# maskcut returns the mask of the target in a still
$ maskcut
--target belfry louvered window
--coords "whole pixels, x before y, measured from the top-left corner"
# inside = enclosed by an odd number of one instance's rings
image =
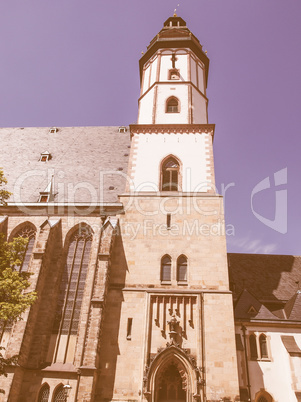
[[[177,281],[180,282],[187,282],[187,257],[183,255],[181,255],[177,260]]]
[[[171,257],[167,255],[161,258],[161,281],[164,282],[170,282],[171,280]]]
[[[28,239],[28,242],[24,251],[22,264],[19,268],[20,272],[24,272],[28,270],[29,266],[30,259],[33,249],[35,240],[36,232],[35,228],[28,224],[27,225],[23,227],[20,231],[18,231],[14,238],[20,237]]]

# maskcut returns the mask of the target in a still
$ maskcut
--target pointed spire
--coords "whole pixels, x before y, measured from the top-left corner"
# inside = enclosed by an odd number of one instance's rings
[[[174,11],[173,17],[177,17],[177,12],[176,14],[177,8],[175,8]],[[178,7],[181,5],[179,4],[176,6]]]

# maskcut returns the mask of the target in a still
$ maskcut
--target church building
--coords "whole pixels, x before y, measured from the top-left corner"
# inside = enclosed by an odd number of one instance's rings
[[[13,193],[7,205],[0,207],[0,230],[8,241],[19,236],[29,238],[21,270],[31,272],[31,290],[36,290],[38,299],[21,320],[11,325],[2,325],[0,341],[7,357],[19,354],[18,364],[8,368],[7,377],[0,377],[1,401],[18,402],[110,402],[205,402],[222,401],[289,402],[301,401],[301,293],[298,284],[301,280],[301,257],[266,255],[227,254],[223,202],[215,187],[213,144],[215,125],[208,122],[208,100],[206,92],[209,72],[209,60],[200,43],[181,18],[174,14],[150,43],[139,62],[141,87],[136,125],[117,127],[74,127],[0,128],[0,164],[8,181],[7,189]]]

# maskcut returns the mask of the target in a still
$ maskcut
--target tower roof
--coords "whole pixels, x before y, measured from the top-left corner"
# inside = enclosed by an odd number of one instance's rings
[[[205,65],[206,79],[206,84],[207,84],[209,65],[209,60],[206,54],[202,51],[202,46],[196,36],[187,28],[186,23],[182,18],[174,14],[174,16],[167,19],[164,23],[164,25],[160,32],[154,37],[148,46],[145,54],[141,58],[139,62],[140,70],[140,78],[142,79],[143,66],[152,56],[157,50],[167,48],[190,48],[196,55]]]

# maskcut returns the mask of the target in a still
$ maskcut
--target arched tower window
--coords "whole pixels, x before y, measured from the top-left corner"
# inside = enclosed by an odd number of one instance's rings
[[[177,281],[180,282],[187,282],[187,257],[183,255],[181,255],[177,260]]]
[[[259,338],[260,350],[261,358],[268,358],[268,357],[267,340],[265,335],[263,334],[261,334]]]
[[[40,390],[38,398],[38,402],[48,402],[50,392],[50,388],[48,384],[44,384]]]
[[[76,337],[78,329],[80,314],[84,292],[85,282],[88,269],[92,239],[91,231],[89,227],[80,227],[72,236],[70,239],[65,266],[61,283],[53,331],[54,334],[58,334],[59,338],[57,345],[55,357],[54,361],[67,362],[72,362],[75,348],[75,341],[70,342],[70,337]]]
[[[66,400],[67,400],[65,391],[62,384],[56,390],[54,394],[53,402],[66,402]]]
[[[254,360],[258,358],[257,347],[255,334],[254,336],[253,334],[249,336],[249,340],[250,348],[251,359],[255,359]]]
[[[179,164],[177,160],[173,157],[170,157],[163,163],[162,168],[162,186],[161,190],[164,191],[178,191],[179,185]]]
[[[173,97],[172,97],[168,99],[166,103],[166,113],[178,113],[179,111],[179,100],[177,98]]]
[[[164,282],[170,282],[171,280],[171,258],[169,255],[165,255],[161,260],[161,281]]]
[[[28,244],[27,242],[26,247],[23,254],[23,260],[22,264],[19,268],[20,272],[24,272],[28,270],[31,255],[33,250],[35,239],[36,234],[36,230],[33,225],[27,224],[21,228],[13,237],[15,238],[20,237],[28,239]]]

